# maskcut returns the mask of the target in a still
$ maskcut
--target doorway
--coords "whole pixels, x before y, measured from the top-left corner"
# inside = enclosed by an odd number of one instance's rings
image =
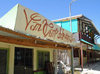
[[[29,48],[27,48],[15,47],[15,57],[14,70],[14,74],[33,74],[33,50]]]

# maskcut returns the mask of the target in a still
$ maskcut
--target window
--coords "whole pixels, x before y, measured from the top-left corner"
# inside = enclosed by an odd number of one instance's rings
[[[37,55],[38,59],[38,69],[44,69],[45,67],[45,63],[50,61],[50,53],[48,52],[42,51],[38,51],[37,53],[38,57]]]
[[[86,55],[86,51],[83,50],[83,56],[86,57],[87,53]]]
[[[92,58],[92,53],[90,51],[90,58]]]
[[[29,67],[33,67],[33,59],[32,61],[33,58],[32,53],[32,49],[25,48],[21,48],[17,47],[15,49],[15,66],[25,66],[29,68]]]
[[[15,62],[14,67],[14,74],[33,74],[33,49],[27,48],[15,47],[15,60],[14,64]]]
[[[79,57],[79,53],[77,49],[75,49],[74,52],[74,57]]]
[[[7,74],[7,58],[8,60],[7,55],[8,51],[4,49],[0,49],[0,74]]]

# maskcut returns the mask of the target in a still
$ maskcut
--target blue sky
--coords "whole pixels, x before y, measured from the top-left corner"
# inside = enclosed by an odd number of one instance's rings
[[[61,18],[68,17],[69,15],[69,2],[70,4],[71,0],[1,0],[0,3],[0,17],[1,17],[5,14],[14,6],[18,3],[28,8],[41,14],[47,18],[51,20],[53,20]],[[100,0],[78,0],[72,4],[72,16],[80,14],[83,14],[84,15],[93,21],[95,25],[99,32],[100,30],[100,22],[99,24],[100,20]],[[100,40],[97,41],[100,43]]]

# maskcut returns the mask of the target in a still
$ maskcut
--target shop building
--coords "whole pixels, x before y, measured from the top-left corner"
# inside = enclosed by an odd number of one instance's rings
[[[42,74],[46,73],[46,71],[51,74],[57,73],[57,52],[58,52],[62,50],[63,51],[67,53],[61,55],[61,56],[66,58],[65,63],[68,65],[72,65],[70,64],[71,60],[70,54],[71,50],[71,45],[75,44],[74,42],[75,40],[72,36],[71,32],[68,31],[60,27],[55,24],[38,13],[31,10],[22,6],[19,4],[18,4],[13,8],[6,14],[1,18],[0,19],[0,74]],[[51,67],[46,67],[48,62],[50,63],[47,65]],[[74,45],[76,49],[78,47]],[[60,57],[59,59],[61,59]],[[67,59],[67,63],[66,61]],[[56,71],[53,71],[54,70]]]

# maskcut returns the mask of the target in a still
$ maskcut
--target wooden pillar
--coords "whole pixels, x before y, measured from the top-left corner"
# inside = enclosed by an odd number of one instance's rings
[[[81,67],[83,71],[83,54],[82,43],[80,41],[81,51]]]
[[[8,74],[13,74],[14,72],[14,57],[15,49],[13,45],[10,45],[9,54],[9,70]]]
[[[55,70],[55,74],[57,74],[57,50],[55,48],[54,52],[55,58],[54,58]]]

